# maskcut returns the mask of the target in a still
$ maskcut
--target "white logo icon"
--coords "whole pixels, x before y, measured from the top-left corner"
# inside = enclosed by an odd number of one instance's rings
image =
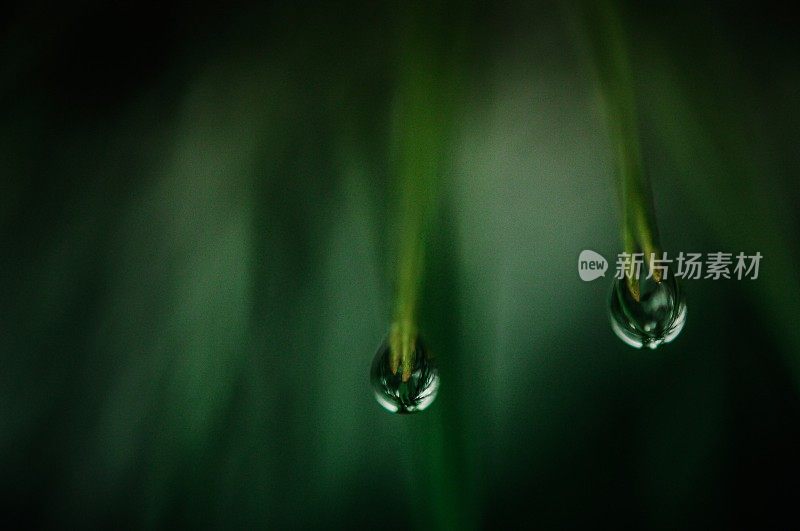
[[[579,254],[578,265],[578,270],[580,278],[584,281],[592,281],[604,275],[608,268],[608,263],[603,256],[591,250],[584,250]]]

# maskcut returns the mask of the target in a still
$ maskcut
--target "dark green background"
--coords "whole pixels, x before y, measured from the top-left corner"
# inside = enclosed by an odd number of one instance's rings
[[[661,236],[667,251],[763,253],[757,281],[687,281],[688,323],[677,341],[654,352],[635,352],[613,336],[605,312],[610,278],[583,284],[575,271],[578,252],[591,248],[611,258],[619,249],[614,160],[595,84],[575,29],[572,4],[449,5],[430,19],[435,43],[447,51],[456,21],[466,37],[455,53],[463,70],[455,100],[452,137],[425,293],[426,333],[437,347],[442,373],[441,395],[427,413],[401,418],[382,411],[370,394],[368,366],[389,325],[392,287],[389,219],[395,175],[389,161],[404,3],[167,5],[143,6],[75,2],[61,7],[23,4],[0,16],[0,490],[4,519],[46,527],[470,528],[502,522],[542,527],[791,527],[797,520],[800,431],[799,130],[800,41],[794,19],[776,5],[732,6],[673,2],[620,8],[630,50],[645,164],[653,184]]]

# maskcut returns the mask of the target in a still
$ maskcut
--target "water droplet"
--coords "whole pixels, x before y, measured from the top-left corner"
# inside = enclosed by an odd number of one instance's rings
[[[376,399],[384,408],[393,413],[404,414],[422,411],[431,405],[435,399],[439,388],[439,374],[435,362],[428,354],[421,341],[418,337],[414,349],[414,361],[413,368],[407,380],[403,382],[402,371],[392,372],[390,362],[390,352],[389,342],[385,341],[378,349],[373,361],[371,369],[371,380]]]
[[[687,309],[677,280],[671,273],[659,283],[652,279],[640,278],[639,283],[639,300],[637,301],[631,293],[626,279],[615,279],[611,290],[609,311],[612,328],[616,335],[625,343],[637,348],[647,347],[653,349],[676,338],[685,324]]]

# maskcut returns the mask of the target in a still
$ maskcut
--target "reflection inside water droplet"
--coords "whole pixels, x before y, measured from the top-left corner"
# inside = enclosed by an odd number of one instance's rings
[[[407,381],[403,381],[402,374],[400,370],[393,374],[390,363],[390,351],[389,342],[385,341],[379,348],[374,358],[371,369],[371,381],[377,401],[386,409],[393,413],[404,414],[422,411],[432,404],[437,394],[439,385],[439,374],[435,363],[424,348],[421,340],[417,339],[415,343],[413,369]]]
[[[637,348],[649,347],[653,349],[676,338],[685,324],[687,310],[678,282],[671,271],[659,284],[652,279],[639,278],[640,300],[635,300],[628,287],[626,279],[615,279],[611,290],[609,311],[612,328],[617,336],[625,343]]]

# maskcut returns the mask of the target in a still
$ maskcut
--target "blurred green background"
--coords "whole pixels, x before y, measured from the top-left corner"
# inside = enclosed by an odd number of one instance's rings
[[[483,528],[498,524],[552,528],[601,527],[668,528],[711,527],[790,528],[797,520],[800,431],[799,130],[800,38],[787,6],[680,3],[619,6],[629,46],[645,165],[652,182],[662,240],[666,251],[763,253],[757,281],[687,281],[688,324],[676,341],[654,352],[635,352],[612,335],[605,311],[611,278],[584,284],[576,274],[578,252],[593,248],[611,259],[620,250],[614,158],[592,72],[575,31],[573,4],[514,2],[416,6],[435,48],[460,68],[447,150],[443,151],[440,210],[430,239],[424,332],[437,347],[443,386],[432,409],[413,417],[390,416],[373,399],[367,371],[391,319],[393,248],[390,226],[396,176],[391,158],[401,60],[406,3],[161,5],[72,2],[61,6],[20,4],[0,17],[0,484],[5,518],[36,527],[353,528]]]

